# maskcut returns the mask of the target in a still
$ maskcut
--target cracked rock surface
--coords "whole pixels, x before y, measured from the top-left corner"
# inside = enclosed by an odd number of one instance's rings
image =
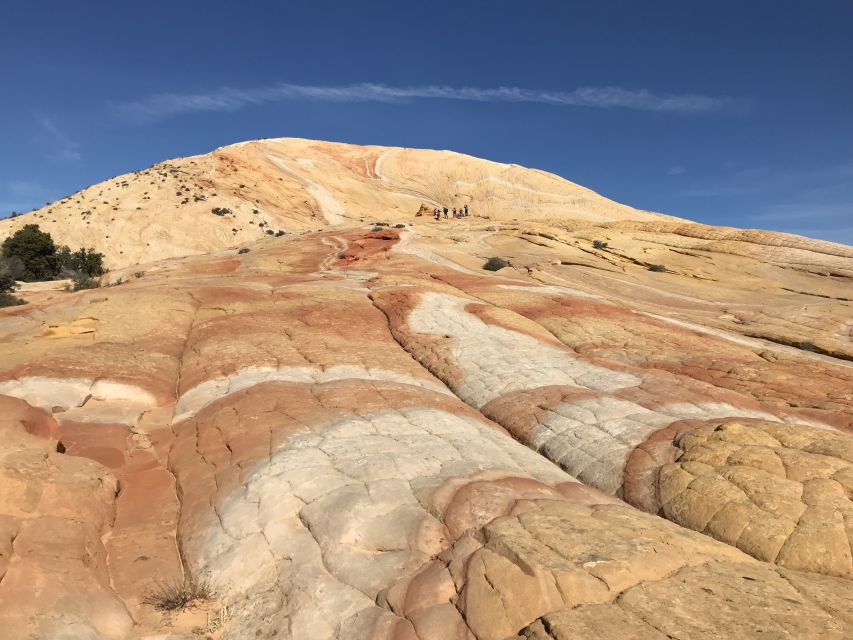
[[[283,142],[223,152],[219,160],[278,158],[265,169],[286,174],[321,199],[340,229],[263,239],[240,255],[234,249],[155,262],[122,285],[49,297],[0,312],[0,634],[12,640],[363,639],[392,640],[561,640],[571,638],[853,638],[853,434],[853,369],[849,360],[851,257],[838,246],[631,215],[610,221],[620,205],[590,204],[596,223],[537,221],[511,226],[505,209],[500,227],[472,217],[441,228],[421,223],[410,229],[347,226],[346,189],[372,180],[395,197],[352,195],[361,207],[416,197],[427,185],[399,178],[424,162],[418,154],[365,151],[326,147],[299,147],[304,163],[285,156]],[[183,611],[159,612],[149,598],[162,584],[208,581],[212,595]],[[546,189],[509,169],[499,180],[464,174],[456,188],[478,189],[479,178],[508,189]],[[674,252],[671,272],[650,274],[637,265],[645,250]],[[321,188],[322,173],[336,165],[359,175]],[[486,257],[511,256],[513,265],[494,274],[480,268]],[[780,270],[791,270],[785,293],[770,288]],[[598,236],[610,238],[611,253],[586,248]],[[758,276],[765,277],[761,303],[755,301]],[[551,190],[539,203],[567,200]],[[739,269],[751,277],[725,279]]]

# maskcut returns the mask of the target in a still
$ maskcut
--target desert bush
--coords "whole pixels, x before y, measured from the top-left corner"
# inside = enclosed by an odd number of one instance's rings
[[[229,208],[219,207],[214,207],[211,211],[213,214],[221,217],[233,213]]]
[[[592,244],[593,248],[601,250],[609,248],[608,247],[608,243],[604,241],[598,240],[594,240]]]
[[[23,261],[17,257],[5,257],[0,252],[0,273],[4,273],[6,274],[5,278],[10,278],[13,283],[18,280],[22,280],[26,270]]]
[[[26,304],[26,301],[23,300],[14,296],[9,293],[4,292],[0,292],[0,308],[21,305]]]
[[[6,307],[24,304],[24,301],[11,294],[18,289],[18,285],[12,271],[6,263],[7,262],[0,257],[0,307]]]
[[[15,278],[11,270],[4,259],[0,258],[0,292],[8,293],[17,290],[18,286]]]
[[[280,237],[285,235],[285,231],[281,230],[279,230],[275,232],[275,237]]]
[[[379,225],[375,225],[371,230],[371,232],[379,232],[383,230],[383,227]]]
[[[67,272],[71,273],[78,272],[93,277],[97,277],[102,275],[106,272],[103,266],[103,254],[97,252],[92,248],[87,249],[82,248],[72,253],[68,247],[64,245],[57,250],[57,265],[60,274]]]
[[[491,271],[497,271],[508,266],[509,266],[509,262],[499,257],[490,257],[483,266],[483,269]]]
[[[647,268],[649,271],[656,272],[666,272],[666,269],[667,270],[665,266],[661,264],[649,264]]]
[[[103,265],[103,255],[92,248],[87,249],[83,248],[73,252],[65,245],[57,246],[48,232],[42,232],[37,224],[28,224],[4,241],[2,247],[2,255],[13,275],[18,279],[26,281],[53,279],[62,276],[68,277],[78,272],[96,278],[105,272]]]
[[[23,265],[24,271],[20,278],[25,281],[46,280],[55,276],[57,272],[56,246],[50,234],[42,231],[37,224],[28,224],[4,240],[2,247],[2,254],[4,258],[18,258]]]
[[[250,252],[250,249],[247,247],[243,247],[238,250],[238,254],[245,254]]]
[[[72,282],[66,286],[66,290],[73,292],[89,289],[94,289],[100,286],[98,280],[83,273],[76,273],[72,275]]]
[[[134,273],[134,277],[138,279],[143,277],[145,273],[144,271],[138,271]]]
[[[165,582],[158,581],[143,597],[143,603],[150,605],[161,611],[172,611],[184,609],[200,601],[208,600],[213,596],[213,591],[208,581],[201,579],[195,579],[186,576],[183,581]]]
[[[396,228],[405,228],[406,225],[402,223],[399,223],[393,226]]]

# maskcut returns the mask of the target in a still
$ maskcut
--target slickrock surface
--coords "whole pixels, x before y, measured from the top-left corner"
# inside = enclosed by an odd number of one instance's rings
[[[849,248],[780,234],[716,229],[634,211],[549,175],[508,166],[485,178],[487,163],[455,154],[270,140],[171,163],[206,176],[219,194],[240,183],[267,215],[323,231],[262,238],[242,254],[227,245],[251,236],[219,234],[220,219],[201,208],[194,223],[168,210],[162,216],[200,229],[198,245],[169,231],[159,248],[132,259],[209,252],[116,269],[103,279],[120,285],[71,294],[46,288],[24,306],[0,310],[0,630],[2,638],[90,640],[288,639],[475,640],[598,638],[851,638],[853,589],[853,349],[850,342],[853,257]],[[448,181],[490,205],[492,220],[414,218],[425,192]],[[213,595],[184,611],[160,612],[148,601],[164,584],[208,581]],[[506,257],[512,265],[494,273],[481,269],[490,256]],[[401,228],[360,224],[366,219],[414,223]],[[317,202],[328,222],[308,221]],[[350,173],[321,179],[334,163]],[[668,272],[652,273],[644,265],[660,263]],[[524,184],[529,200],[512,200]]]
[[[14,219],[0,220],[0,241],[25,224],[34,222],[71,247],[90,246],[105,254],[111,269],[169,257],[203,253],[264,237],[267,233],[317,230],[324,226],[347,227],[380,217],[393,222],[410,222],[420,207],[473,205],[478,215],[500,220],[523,219],[607,221],[618,220],[655,221],[679,220],[672,217],[640,211],[615,202],[581,186],[544,171],[493,162],[453,152],[356,145],[287,138],[237,143],[204,155],[175,159],[110,179]],[[226,215],[213,215],[212,209],[228,209]]]

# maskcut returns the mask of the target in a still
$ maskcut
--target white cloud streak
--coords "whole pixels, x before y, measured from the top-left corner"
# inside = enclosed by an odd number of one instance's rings
[[[725,97],[714,97],[694,94],[672,95],[658,95],[644,89],[634,90],[617,87],[582,87],[569,92],[533,90],[516,87],[483,88],[465,87],[457,88],[441,85],[394,87],[381,84],[363,83],[338,86],[321,86],[280,83],[272,86],[247,89],[237,89],[226,87],[213,91],[198,93],[162,93],[114,105],[114,112],[122,118],[136,122],[151,122],[187,113],[236,111],[249,106],[299,100],[333,102],[376,102],[396,104],[422,99],[454,100],[480,102],[529,103],[609,109],[616,108],[685,114],[715,112],[738,105],[740,101]]]
[[[748,216],[751,220],[760,221],[794,221],[809,220],[814,222],[819,221],[831,226],[837,222],[845,224],[853,218],[853,204],[846,202],[800,202],[795,203],[772,204],[764,207],[764,212]]]
[[[703,188],[688,189],[675,194],[683,197],[698,198],[735,197],[758,194],[765,190],[762,186],[754,185],[722,185]]]
[[[44,187],[37,183],[28,181],[19,180],[17,181],[8,182],[8,189],[14,194],[19,197],[30,198],[41,198],[47,195],[47,191]]]
[[[72,140],[57,127],[52,120],[46,117],[41,117],[38,121],[42,130],[49,140],[54,149],[47,156],[49,159],[75,163],[82,161],[82,155],[79,150],[80,144]]]

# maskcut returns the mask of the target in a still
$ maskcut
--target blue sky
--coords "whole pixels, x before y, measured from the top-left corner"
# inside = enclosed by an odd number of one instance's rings
[[[205,2],[149,0],[141,3],[1,0],[0,15],[0,215],[28,210],[88,185],[168,158],[204,152],[232,142],[263,137],[295,136],[360,143],[449,149],[552,171],[627,204],[715,224],[778,229],[853,245],[853,2],[717,1],[712,2],[570,1],[344,2]]]

